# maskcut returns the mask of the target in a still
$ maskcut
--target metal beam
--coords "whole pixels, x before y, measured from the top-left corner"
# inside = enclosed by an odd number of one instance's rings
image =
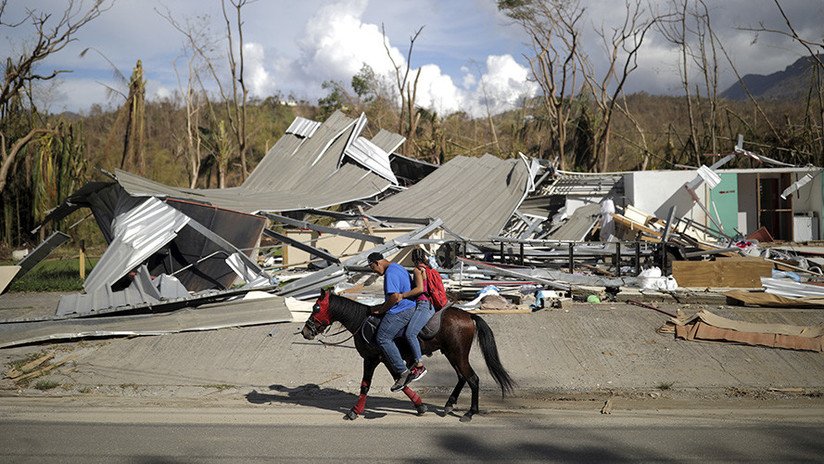
[[[336,257],[326,252],[314,247],[307,245],[285,235],[269,229],[264,229],[263,233],[268,236],[306,252],[312,255],[333,263],[340,263],[340,260]]]
[[[313,224],[309,222],[297,220],[271,213],[262,212],[262,215],[275,222],[289,225],[295,227],[313,230],[318,232],[336,235],[340,235],[358,240],[362,240],[380,244],[384,243],[384,239],[381,237],[340,229]]]

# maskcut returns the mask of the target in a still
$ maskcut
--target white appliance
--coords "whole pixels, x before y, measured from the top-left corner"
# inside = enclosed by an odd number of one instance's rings
[[[817,216],[811,212],[798,214],[793,216],[793,241],[798,242],[810,241],[819,239],[819,222]]]

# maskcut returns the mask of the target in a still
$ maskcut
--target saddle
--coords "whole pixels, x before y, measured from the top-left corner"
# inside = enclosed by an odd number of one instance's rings
[[[444,310],[437,310],[422,329],[418,336],[419,340],[428,340],[434,338],[437,334],[440,328]],[[359,331],[360,336],[368,343],[372,345],[377,345],[375,337],[381,318],[371,315],[363,323]]]

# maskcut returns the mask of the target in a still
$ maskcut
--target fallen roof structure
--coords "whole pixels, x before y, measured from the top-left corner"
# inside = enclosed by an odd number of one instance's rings
[[[81,319],[40,321],[36,322],[15,322],[0,324],[0,348],[15,346],[45,341],[57,341],[87,338],[157,335],[193,331],[199,331],[287,322],[293,321],[292,316],[282,297],[270,296],[265,298],[232,301],[192,308],[185,308],[161,314],[148,314],[129,316],[101,317]]]
[[[137,197],[151,196],[184,199],[242,212],[280,212],[311,208],[321,208],[371,198],[398,184],[390,166],[389,155],[405,140],[401,136],[382,130],[371,141],[359,136],[366,123],[365,117],[352,119],[337,111],[321,124],[298,118],[268,152],[241,186],[221,189],[193,189],[172,187],[120,170],[116,171],[116,181],[131,195]]]
[[[459,156],[451,160],[410,188],[385,199],[367,211],[370,216],[388,216],[418,218],[440,218],[448,230],[464,238],[484,240],[493,235],[497,235],[524,199],[532,186],[534,173],[525,157],[504,160],[487,154],[479,158]]]
[[[73,195],[68,202],[50,215],[49,219],[58,219],[81,207],[90,207],[109,245],[84,283],[85,294],[63,296],[56,312],[57,317],[81,316],[154,307],[189,299],[198,300],[194,292],[228,290],[239,277],[251,288],[272,285],[272,279],[256,264],[256,247],[265,222],[264,218],[196,203],[173,200],[161,201],[156,198],[134,198],[115,184],[95,183],[88,185]],[[165,277],[155,279],[149,276]]]

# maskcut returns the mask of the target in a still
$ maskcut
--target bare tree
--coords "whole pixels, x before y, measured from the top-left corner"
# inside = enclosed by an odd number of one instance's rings
[[[768,27],[761,23],[757,28],[742,28],[740,29],[760,33],[764,32],[788,37],[803,47],[807,52],[812,63],[816,65],[813,71],[810,89],[808,93],[806,109],[808,115],[808,119],[812,120],[813,104],[813,99],[817,99],[818,109],[818,130],[814,132],[813,128],[809,128],[807,135],[809,139],[818,141],[810,143],[817,145],[820,151],[824,153],[824,61],[821,56],[824,52],[824,37],[820,40],[802,37],[798,32],[779,1],[773,0],[786,26],[786,30]],[[817,163],[817,160],[810,160]]]
[[[228,0],[234,8],[235,27],[237,31],[238,39],[236,48],[233,37],[233,27],[226,8],[226,0],[222,0],[221,5],[226,28],[229,67],[232,80],[232,102],[226,101],[227,110],[230,125],[236,141],[240,159],[242,180],[249,175],[246,157],[248,149],[247,128],[247,111],[248,91],[244,78],[244,49],[242,9],[250,0]],[[238,84],[240,88],[240,97],[238,93]],[[237,48],[237,57],[234,55]]]
[[[182,83],[179,72],[175,69],[178,79],[178,85],[183,101],[185,112],[185,154],[189,168],[188,172],[189,182],[189,188],[196,188],[202,160],[202,141],[201,132],[199,128],[201,115],[204,105],[203,101],[205,98],[200,91],[198,84],[199,69],[197,55],[191,54],[187,60],[187,74],[185,87]]]
[[[140,175],[145,174],[145,160],[143,147],[145,122],[145,81],[143,77],[142,61],[138,60],[129,81],[129,92],[125,103],[126,119],[126,127],[124,137],[124,148],[120,168],[125,169],[128,163],[135,167]]]
[[[608,33],[602,28],[597,32],[603,42],[607,55],[607,69],[599,79],[597,73],[589,58],[579,50],[576,53],[585,70],[583,74],[588,87],[592,93],[600,113],[599,123],[595,131],[593,149],[600,171],[608,171],[610,156],[609,145],[610,135],[614,112],[619,102],[618,100],[631,73],[638,68],[638,54],[648,31],[658,22],[659,18],[642,8],[640,0],[625,3],[625,14],[623,23]]]
[[[397,90],[401,99],[401,107],[398,125],[398,132],[406,137],[407,141],[402,148],[405,154],[410,155],[414,142],[417,124],[419,120],[419,116],[415,110],[415,105],[418,81],[421,73],[421,68],[418,69],[412,82],[409,81],[409,76],[412,69],[411,63],[414,44],[425,26],[421,26],[410,38],[410,42],[405,64],[403,66],[396,61],[391,52],[386,35],[384,26],[382,24],[383,43],[387,54],[391,62],[395,72]]]
[[[242,8],[251,2],[247,0],[228,0],[234,9],[234,26],[226,5],[226,0],[222,0],[221,3],[226,32],[227,55],[229,72],[231,79],[231,94],[215,61],[214,50],[215,43],[209,39],[205,25],[183,24],[174,18],[169,10],[155,10],[186,38],[187,45],[202,61],[203,66],[217,88],[220,100],[224,104],[229,130],[224,123],[217,121],[218,115],[211,101],[206,99],[206,107],[209,111],[213,133],[221,142],[214,144],[214,156],[220,157],[215,161],[218,168],[218,183],[220,188],[226,187],[229,165],[229,159],[235,149],[240,162],[242,180],[249,174],[246,159],[248,150],[247,125],[247,112],[248,90],[245,83],[243,26]],[[205,93],[206,89],[199,74],[196,79]],[[237,43],[234,38],[235,29],[238,36]],[[234,141],[229,146],[226,137]]]
[[[26,49],[14,57],[8,57],[5,61],[2,84],[0,84],[0,194],[5,188],[8,175],[24,147],[39,135],[54,131],[43,127],[30,127],[26,133],[18,137],[8,132],[14,122],[8,120],[10,107],[33,82],[53,79],[66,70],[54,70],[41,74],[37,68],[48,57],[61,51],[70,43],[76,40],[75,36],[80,29],[111,7],[111,2],[104,0],[95,0],[89,5],[85,5],[81,2],[69,1],[60,15],[31,9],[21,18],[9,19],[6,9],[7,0],[3,0],[0,4],[0,30],[28,26],[32,29],[30,42],[26,45]]]
[[[580,91],[578,78],[581,72],[579,53],[581,31],[580,26],[585,10],[578,1],[551,0],[547,1],[499,0],[498,7],[523,28],[530,37],[534,56],[527,56],[534,80],[541,87],[543,107],[547,113],[550,136],[550,152],[558,155],[560,168],[565,168],[566,161],[567,129],[574,110],[572,97]]]

